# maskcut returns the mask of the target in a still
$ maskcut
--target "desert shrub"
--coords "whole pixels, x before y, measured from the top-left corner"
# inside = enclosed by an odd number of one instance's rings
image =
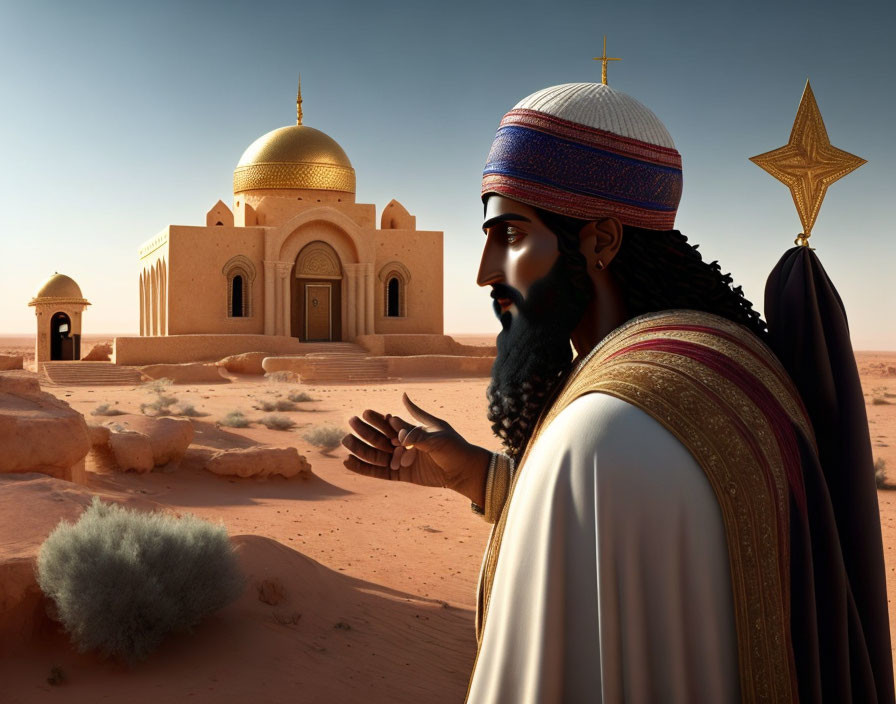
[[[254,407],[259,410],[267,412],[278,411],[282,412],[298,410],[296,406],[292,401],[283,399],[276,399],[272,400],[261,400],[257,401]]]
[[[302,402],[309,402],[317,400],[302,390],[301,392],[293,392],[288,395],[288,400],[295,403]]]
[[[177,398],[172,396],[167,396],[161,393],[159,393],[154,401],[141,404],[140,409],[143,414],[153,416],[171,415],[172,406],[177,402]]]
[[[275,414],[269,414],[269,415],[262,417],[258,422],[273,430],[289,430],[295,426],[295,422],[288,417]]]
[[[163,394],[173,383],[172,379],[163,377],[143,384],[142,388],[148,391],[159,394]]]
[[[277,383],[283,383],[294,382],[298,380],[298,376],[295,372],[285,370],[269,372],[264,375],[269,381]]]
[[[98,416],[116,416],[125,414],[126,413],[108,403],[104,403],[99,405],[91,411],[91,415]]]
[[[329,426],[315,426],[307,431],[303,437],[308,443],[326,452],[328,452],[340,446],[342,438],[346,436],[346,431],[337,427]]]
[[[876,485],[880,489],[887,489],[896,488],[890,485],[887,480],[886,461],[882,458],[876,458],[874,461],[874,468]]]
[[[192,403],[181,401],[183,402],[176,403],[167,415],[187,417],[199,417],[207,415],[207,414],[197,410]]]
[[[191,631],[203,617],[239,597],[245,585],[224,526],[212,524],[190,515],[178,518],[159,513],[142,513],[103,503],[96,497],[74,525],[62,520],[41,546],[37,562],[37,581],[44,593],[55,602],[57,615],[80,652],[98,650],[103,656],[116,658],[132,665],[148,656],[170,632]]]
[[[225,416],[219,422],[220,425],[228,427],[240,428],[249,427],[250,422],[241,411],[237,410],[229,413]]]
[[[159,394],[154,401],[147,403],[141,404],[140,409],[143,414],[155,417],[158,416],[170,416],[199,417],[208,415],[197,410],[191,402],[179,401],[176,397]]]

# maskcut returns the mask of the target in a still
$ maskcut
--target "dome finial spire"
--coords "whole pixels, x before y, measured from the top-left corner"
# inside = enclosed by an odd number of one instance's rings
[[[607,86],[607,63],[610,61],[615,61],[622,60],[619,58],[611,58],[606,56],[606,35],[603,38],[603,51],[601,57],[594,57],[594,60],[602,61],[602,84]]]
[[[302,108],[301,81],[301,75],[299,74],[298,84],[297,103],[297,125],[302,125],[302,119],[303,115]]]

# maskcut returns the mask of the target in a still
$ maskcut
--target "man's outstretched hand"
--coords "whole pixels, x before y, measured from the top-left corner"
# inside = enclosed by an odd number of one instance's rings
[[[347,468],[360,474],[378,478],[405,481],[425,486],[438,486],[454,489],[479,505],[483,505],[485,476],[492,452],[468,442],[453,429],[450,424],[420,408],[404,393],[403,401],[408,411],[420,424],[414,425],[397,416],[381,414],[367,408],[360,418],[354,417],[348,421],[353,433],[346,435],[341,442],[351,453],[344,463]]]

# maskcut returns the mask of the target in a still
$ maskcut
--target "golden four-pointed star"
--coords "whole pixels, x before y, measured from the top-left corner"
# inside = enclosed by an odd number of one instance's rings
[[[829,185],[866,163],[864,159],[839,149],[831,145],[810,85],[807,81],[794,123],[788,144],[783,147],[749,158],[755,163],[773,176],[787,185],[790,190],[803,227],[802,240],[804,244],[810,234]]]

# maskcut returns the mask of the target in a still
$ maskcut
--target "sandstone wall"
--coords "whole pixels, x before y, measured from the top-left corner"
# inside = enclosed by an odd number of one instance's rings
[[[116,364],[139,366],[153,364],[207,361],[217,361],[227,356],[248,352],[261,351],[274,355],[279,354],[302,354],[303,344],[296,338],[281,336],[269,336],[260,334],[208,335],[196,335],[177,335],[146,337],[116,337],[114,343],[115,351],[112,359]]]

